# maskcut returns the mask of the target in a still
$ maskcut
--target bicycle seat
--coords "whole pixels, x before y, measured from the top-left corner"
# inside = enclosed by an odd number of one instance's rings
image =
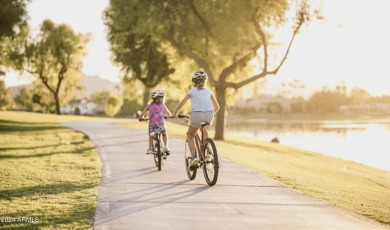
[[[200,125],[203,127],[210,125],[210,123],[208,122],[202,122]]]

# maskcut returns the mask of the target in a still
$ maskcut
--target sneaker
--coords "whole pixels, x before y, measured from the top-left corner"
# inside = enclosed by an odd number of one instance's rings
[[[147,155],[152,154],[153,154],[152,148],[148,148],[146,153]]]
[[[170,151],[168,147],[164,147],[164,151],[166,156],[169,156],[170,155]]]
[[[192,170],[190,169],[197,167],[198,163],[199,163],[199,159],[197,157],[193,157],[191,160],[191,161],[188,167],[188,170]]]

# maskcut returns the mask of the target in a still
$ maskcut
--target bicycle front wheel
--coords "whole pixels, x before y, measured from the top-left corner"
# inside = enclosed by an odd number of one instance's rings
[[[162,150],[163,152],[162,147],[161,141],[158,137],[157,139],[157,163],[158,171],[161,171],[162,159]]]
[[[215,144],[213,140],[209,138],[207,138],[204,143],[204,150],[203,148],[204,154],[204,159],[203,170],[205,179],[208,185],[211,186],[215,185],[217,181],[218,177],[219,169],[219,164],[217,150]]]
[[[185,143],[185,155],[184,153],[185,159],[185,167],[187,175],[190,180],[194,180],[196,176],[197,172],[197,169],[189,170],[189,166],[191,161],[191,153],[188,144],[187,140]]]

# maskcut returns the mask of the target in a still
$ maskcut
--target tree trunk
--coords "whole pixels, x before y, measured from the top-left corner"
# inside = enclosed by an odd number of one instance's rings
[[[217,89],[216,87],[216,98],[220,106],[219,112],[217,113],[216,118],[215,136],[214,137],[215,140],[224,140],[225,117],[226,109],[226,88],[222,87],[218,87]]]
[[[55,103],[55,107],[56,113],[57,115],[61,115],[60,106],[59,96],[58,93],[56,94],[54,94]]]
[[[145,88],[143,92],[143,109],[146,107],[149,101],[150,95],[150,89],[146,87]]]

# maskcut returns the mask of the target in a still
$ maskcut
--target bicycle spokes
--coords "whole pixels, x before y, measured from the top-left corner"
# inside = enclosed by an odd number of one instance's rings
[[[212,139],[208,138],[205,142],[204,147],[204,152],[205,154],[203,168],[204,175],[207,183],[211,186],[215,185],[217,181],[219,169],[219,165],[217,152],[216,147]]]

